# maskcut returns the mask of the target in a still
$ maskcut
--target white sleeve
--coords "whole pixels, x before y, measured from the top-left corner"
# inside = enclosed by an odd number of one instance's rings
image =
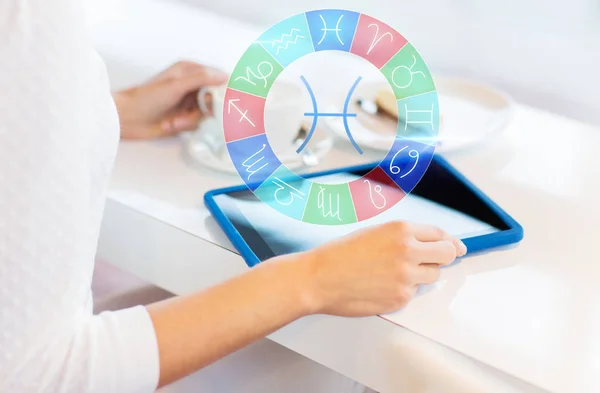
[[[92,50],[85,28],[83,0],[0,0],[0,392],[146,393],[156,390],[159,376],[158,348],[152,322],[145,308],[141,306],[117,312],[92,316],[91,279],[107,184],[119,138],[118,119],[110,93],[104,65]]]

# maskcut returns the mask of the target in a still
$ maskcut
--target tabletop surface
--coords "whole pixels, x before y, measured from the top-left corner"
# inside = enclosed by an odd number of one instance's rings
[[[590,126],[527,106],[517,105],[511,123],[501,136],[475,150],[445,157],[460,171],[524,226],[525,237],[518,246],[465,258],[443,272],[440,282],[401,311],[388,317],[396,323],[479,361],[548,391],[577,392],[600,391],[600,289],[600,269],[595,249],[600,221],[600,153],[600,130]],[[143,1],[146,12],[138,13],[141,0],[120,3],[106,2],[93,16],[94,38],[107,63],[111,79],[116,87],[139,81],[182,57],[230,69],[241,53],[261,30],[213,15],[193,12],[185,6],[170,5],[168,15],[160,2]],[[121,142],[108,198],[224,248],[232,249],[227,239],[219,230],[203,205],[203,194],[210,189],[241,183],[237,177],[217,174],[209,170],[190,165],[183,153],[181,137],[162,141]],[[317,169],[327,168],[351,161],[343,149],[335,149]],[[202,42],[214,26],[227,26],[227,33],[219,36],[217,45]],[[152,16],[159,13],[164,21],[158,25]]]

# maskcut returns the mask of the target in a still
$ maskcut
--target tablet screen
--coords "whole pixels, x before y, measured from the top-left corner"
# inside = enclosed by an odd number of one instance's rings
[[[463,183],[434,159],[429,168],[414,190],[393,207],[371,219],[348,225],[328,226],[308,224],[283,215],[260,200],[249,190],[237,191],[225,194],[219,194],[214,197],[216,203],[258,258],[262,261],[278,255],[307,250],[365,227],[375,225],[394,220],[403,220],[438,226],[449,233],[462,239],[498,232],[509,228],[493,210]],[[342,172],[311,178],[311,180],[323,183],[340,183],[359,178],[369,171],[361,172]]]

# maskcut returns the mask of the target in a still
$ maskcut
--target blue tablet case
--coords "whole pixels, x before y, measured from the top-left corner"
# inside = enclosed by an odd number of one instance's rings
[[[524,232],[522,226],[512,217],[472,183],[446,160],[438,155],[434,155],[433,161],[450,173],[460,181],[495,213],[506,225],[509,229],[493,233],[461,239],[469,249],[467,255],[477,252],[497,247],[504,246],[520,242],[523,238]],[[248,245],[240,234],[219,207],[213,197],[220,194],[248,190],[248,185],[242,185],[211,190],[205,194],[204,199],[205,204],[226,235],[250,267],[254,266],[261,262]],[[322,176],[342,172],[353,172],[368,171],[378,164],[372,163],[358,166],[340,168],[302,175],[307,178]]]

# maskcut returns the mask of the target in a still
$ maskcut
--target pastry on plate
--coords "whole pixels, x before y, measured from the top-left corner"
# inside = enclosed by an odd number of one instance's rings
[[[379,90],[376,96],[375,101],[379,112],[388,116],[390,116],[401,121],[406,120],[403,118],[399,118],[397,103],[395,95],[391,89],[388,88]],[[443,122],[443,117],[440,113],[440,128]]]

